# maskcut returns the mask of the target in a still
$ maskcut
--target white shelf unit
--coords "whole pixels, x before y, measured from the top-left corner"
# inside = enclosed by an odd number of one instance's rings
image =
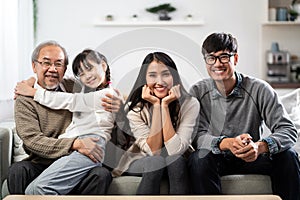
[[[270,22],[265,22],[261,25],[266,26],[294,26],[298,25],[298,26],[300,25],[300,21],[268,21]]]
[[[299,38],[300,28],[300,20],[296,18],[296,21],[268,21],[268,10],[266,10],[265,20],[262,22],[261,35],[261,45],[262,65],[262,69],[264,69],[264,74],[267,79],[267,66],[266,51],[270,50],[272,42],[277,42],[279,45],[279,49],[283,51],[287,51],[294,57],[298,57],[298,60],[300,60],[300,42]],[[291,1],[283,0],[266,0],[267,4],[266,8],[288,7]],[[276,88],[280,88],[283,90],[291,89],[292,88],[299,87],[299,85],[291,83],[286,84],[272,84]]]
[[[192,21],[103,21],[95,23],[94,22],[94,26],[105,27],[105,26],[110,27],[127,27],[132,26],[141,27],[139,26],[146,27],[144,26],[151,27],[156,27],[175,26],[202,26],[204,25],[204,21],[202,20],[194,20]]]

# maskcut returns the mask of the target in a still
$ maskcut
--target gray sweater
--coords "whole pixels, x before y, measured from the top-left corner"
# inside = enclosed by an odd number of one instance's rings
[[[255,142],[261,140],[267,142],[269,148],[270,154],[276,154],[292,147],[295,143],[298,137],[296,129],[286,112],[275,91],[269,84],[262,80],[247,76],[236,72],[237,82],[235,87],[230,95],[223,97],[216,88],[214,81],[211,78],[202,80],[195,84],[191,89],[191,94],[197,98],[200,103],[200,115],[195,133],[194,145],[198,149],[206,149],[217,154],[221,152],[218,146],[220,139],[226,137],[235,137],[243,133],[249,133]],[[270,136],[262,139],[262,129],[263,121],[272,132]]]

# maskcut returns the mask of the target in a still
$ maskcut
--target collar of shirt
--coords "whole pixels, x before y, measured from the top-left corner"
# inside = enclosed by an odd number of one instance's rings
[[[241,74],[237,72],[235,72],[236,79],[236,81],[237,79],[236,84],[232,91],[226,98],[233,97],[241,97],[243,96],[241,91],[241,87],[240,87],[243,80],[243,78]],[[218,98],[223,97],[217,88],[215,83],[213,79],[211,79],[211,86],[212,98],[214,99]]]
[[[60,84],[53,90],[50,91],[55,91],[66,92],[65,88],[62,83],[58,83]],[[37,88],[46,89],[44,88],[38,84],[37,79],[36,77],[36,81],[34,85],[34,88],[39,89]]]

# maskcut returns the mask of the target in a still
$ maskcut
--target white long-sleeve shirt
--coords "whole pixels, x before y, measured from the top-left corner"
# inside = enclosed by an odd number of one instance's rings
[[[34,99],[36,101],[43,105],[44,105],[53,109],[67,109],[73,113],[72,121],[68,127],[67,126],[66,132],[60,135],[59,138],[72,138],[83,135],[90,134],[95,134],[100,136],[104,138],[107,143],[111,138],[111,134],[114,124],[114,118],[113,113],[104,110],[103,106],[101,104],[101,99],[108,93],[115,95],[117,95],[113,89],[107,88],[98,91],[87,93],[74,93],[56,92],[48,91],[42,88],[38,88],[35,94]]]

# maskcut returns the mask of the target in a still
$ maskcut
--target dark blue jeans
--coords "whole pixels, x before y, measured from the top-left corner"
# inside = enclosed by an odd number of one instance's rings
[[[240,174],[257,174],[268,175],[271,177],[273,194],[278,195],[284,200],[300,200],[300,165],[297,153],[292,148],[274,155],[271,158],[267,155],[260,155],[256,161],[252,162],[246,162],[236,157],[229,153],[221,154],[214,154],[210,152],[204,154],[202,150],[198,150],[190,156],[188,165],[189,169],[193,194],[208,195],[217,195],[222,193],[221,182],[220,177],[225,175]]]
[[[164,175],[167,175],[168,180],[169,184],[169,194],[180,195],[189,194],[190,189],[189,184],[189,179],[187,165],[187,159],[180,155],[175,155],[171,156],[164,157],[160,156],[148,156],[135,161],[131,164],[128,170],[127,175],[135,175],[142,176],[142,180],[137,190],[137,194],[146,195],[160,195],[160,184]]]

